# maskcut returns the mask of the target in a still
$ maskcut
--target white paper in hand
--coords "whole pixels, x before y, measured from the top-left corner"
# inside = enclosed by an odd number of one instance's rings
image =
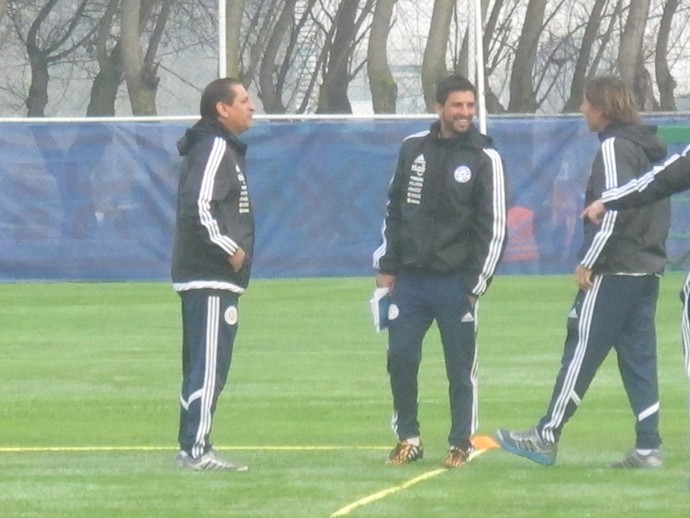
[[[370,301],[370,307],[376,332],[380,333],[381,332],[388,327],[388,311],[391,301],[389,293],[389,288],[385,287],[380,288],[376,288],[372,298]]]

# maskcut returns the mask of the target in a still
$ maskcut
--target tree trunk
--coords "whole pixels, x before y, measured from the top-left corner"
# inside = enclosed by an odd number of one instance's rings
[[[226,57],[220,56],[220,59],[226,58],[226,65],[227,73],[228,77],[241,78],[240,62],[241,48],[240,44],[241,36],[241,30],[245,5],[245,0],[226,0]]]
[[[260,95],[265,113],[285,113],[286,109],[282,101],[280,93],[277,88],[276,77],[277,59],[277,55],[285,35],[292,24],[296,0],[286,0],[285,4],[275,25],[260,64],[259,73],[259,77]]]
[[[355,36],[355,21],[358,4],[358,0],[343,0],[339,7],[334,23],[335,27],[335,32],[330,49],[327,67],[319,93],[317,113],[353,113],[347,94],[347,89],[350,81],[348,68]]]
[[[121,30],[122,56],[122,66],[129,96],[133,115],[156,115],[156,95],[159,82],[157,75],[157,66],[154,61],[157,50],[168,15],[171,0],[145,0],[144,4],[139,0],[122,0],[122,26]],[[141,33],[141,29],[144,25],[143,21],[147,19],[157,3],[161,4],[160,12],[149,41],[149,46],[143,58],[139,41]]]
[[[8,0],[0,0],[0,23],[2,22],[3,18],[6,13],[7,10]]]
[[[642,45],[647,17],[649,9],[650,0],[631,0],[628,13],[628,17],[621,37],[618,60],[618,65],[620,76],[629,86],[633,86],[635,75],[635,69],[638,62],[641,61]]]
[[[464,36],[459,58],[455,68],[455,72],[466,77],[474,83],[477,79],[474,77],[469,77],[469,73],[471,62],[476,56],[469,56],[470,43],[469,39],[472,34],[470,27],[474,24],[474,20],[467,17],[467,28]],[[481,18],[483,23],[482,32],[482,46],[483,54],[486,58],[487,50],[487,45],[483,44],[489,42],[483,37],[487,35],[483,30],[488,23],[486,20],[486,16],[488,9],[488,0],[481,0],[480,4],[481,8]],[[498,0],[498,5],[496,6],[500,9],[503,0]],[[468,15],[470,12],[468,9]]]
[[[659,91],[659,108],[663,111],[676,111],[676,105],[674,95],[674,90],[677,84],[670,72],[667,55],[668,43],[673,17],[679,5],[679,0],[668,0],[665,4],[660,24],[655,54],[655,64],[656,78]]]
[[[99,71],[94,80],[91,90],[90,99],[86,114],[88,116],[113,116],[115,113],[115,102],[117,97],[117,93],[122,80],[122,62],[119,42],[106,60],[102,63]]]
[[[390,69],[387,54],[387,46],[393,10],[397,0],[377,0],[368,44],[367,63],[367,69],[374,113],[380,114],[396,112],[397,86]]]
[[[485,85],[486,89],[486,95],[485,100],[487,113],[503,113],[507,110],[500,102],[497,95],[493,91],[488,81],[489,76],[492,74],[495,67],[491,66],[489,60],[490,46],[498,25],[499,16],[504,7],[504,0],[496,0],[493,5],[485,24],[483,32],[484,66],[486,81]],[[482,7],[484,10],[484,0],[482,0]],[[488,1],[487,3],[487,12],[488,10]]]
[[[82,32],[81,38],[72,39],[76,29],[84,18],[85,7],[88,0],[80,0],[72,17],[56,29],[52,26],[46,29],[43,24],[53,13],[53,9],[57,4],[58,0],[48,0],[39,10],[29,29],[24,43],[28,56],[32,74],[31,83],[26,104],[29,116],[44,116],[48,100],[49,66],[64,60],[77,49],[93,38],[93,31],[87,30]],[[50,22],[45,24],[51,26]]]
[[[531,113],[536,111],[537,107],[536,97],[533,86],[533,75],[538,42],[542,31],[547,0],[529,0],[522,32],[518,44],[512,70],[510,82],[510,98],[508,111],[515,113]]]
[[[95,41],[95,52],[99,66],[99,70],[92,85],[89,103],[86,114],[88,116],[111,116],[115,114],[115,103],[119,86],[122,80],[121,46],[119,40],[115,45],[112,51],[108,54],[108,43],[115,16],[119,9],[119,0],[109,0],[106,10],[99,24],[97,35]]]
[[[445,62],[451,20],[456,1],[452,0],[435,0],[426,47],[424,53],[422,68],[422,85],[425,102],[429,112],[434,112],[436,85],[448,74]]]
[[[49,0],[41,9],[31,26],[28,32],[25,44],[29,60],[31,71],[31,83],[29,89],[28,97],[26,100],[27,112],[27,116],[32,117],[41,117],[45,116],[45,111],[48,101],[48,85],[49,81],[48,64],[48,51],[42,49],[39,33],[42,25],[56,4],[58,0]]]
[[[149,103],[150,97],[146,94],[146,89],[141,72],[143,63],[139,41],[140,34],[139,25],[141,5],[141,0],[123,0],[122,7],[121,31],[122,57],[122,66],[130,100],[133,115],[151,115],[156,113]]]
[[[599,30],[601,23],[601,15],[608,0],[597,0],[593,8],[586,26],[576,63],[570,90],[570,95],[564,106],[563,112],[577,112],[583,100],[585,84],[586,84],[588,67],[590,62],[591,52],[595,41],[599,35]]]
[[[281,0],[264,0],[264,3],[268,2],[267,13],[264,17],[261,11],[257,11],[251,18],[243,32],[251,33],[255,35],[252,39],[245,36],[245,41],[240,47],[240,57],[245,56],[244,64],[241,71],[240,78],[246,86],[255,81],[255,76],[260,65],[265,48],[274,24],[274,19],[278,16],[279,6],[284,2]]]
[[[618,66],[621,78],[631,89],[640,109],[646,109],[648,102],[647,94],[649,90],[648,74],[644,68],[644,63],[642,53],[642,47],[646,23],[650,4],[650,0],[631,0],[627,20],[621,37],[618,60]]]
[[[34,55],[29,55],[31,66],[31,84],[29,90],[29,95],[26,100],[27,112],[27,117],[41,117],[45,116],[45,111],[48,101],[48,85],[49,79],[48,64],[44,57],[37,53]]]

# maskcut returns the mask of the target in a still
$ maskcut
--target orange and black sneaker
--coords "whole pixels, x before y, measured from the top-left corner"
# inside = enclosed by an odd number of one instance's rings
[[[397,465],[405,464],[423,459],[423,448],[421,444],[415,445],[410,443],[405,440],[401,440],[390,453],[386,464]]]
[[[444,463],[446,468],[456,468],[461,467],[469,462],[469,456],[472,450],[453,446],[449,448],[448,454],[446,458]]]

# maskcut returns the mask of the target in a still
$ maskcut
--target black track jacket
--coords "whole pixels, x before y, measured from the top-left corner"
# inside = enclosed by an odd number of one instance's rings
[[[679,154],[675,154],[662,164],[654,168],[643,175],[619,187],[607,190],[602,195],[602,199],[607,209],[624,209],[638,207],[660,200],[676,193],[681,192],[690,188],[690,158],[688,154],[690,150],[690,144]]]
[[[389,188],[387,209],[382,231],[382,243],[373,255],[374,268],[383,273],[396,274],[402,269],[444,273],[461,272],[466,275],[468,292],[478,296],[485,292],[497,267],[505,245],[507,230],[504,169],[503,161],[492,145],[492,140],[473,127],[466,133],[451,139],[439,139],[438,134],[440,125],[437,120],[428,131],[412,135],[405,139],[400,149],[396,170]]]
[[[203,118],[187,131],[178,144],[179,154],[184,157],[178,186],[175,242],[172,257],[172,279],[175,290],[182,291],[193,289],[221,289],[242,293],[249,283],[250,268],[254,242],[254,225],[244,169],[246,145],[216,120]],[[239,246],[246,252],[246,260],[239,272],[234,272],[227,259],[237,251]]]
[[[638,209],[622,212],[611,211],[606,213],[600,226],[592,224],[587,219],[584,223],[585,240],[578,256],[582,265],[600,274],[662,274],[666,263],[665,242],[670,224],[670,200],[663,200]],[[625,124],[610,127],[599,134],[601,147],[594,159],[585,197],[586,206],[600,198],[605,190],[616,188],[642,175],[650,169],[652,163],[666,156],[666,147],[655,135],[656,128],[639,124]]]

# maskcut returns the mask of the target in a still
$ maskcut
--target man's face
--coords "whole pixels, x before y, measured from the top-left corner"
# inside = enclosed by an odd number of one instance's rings
[[[593,107],[585,97],[580,107],[580,111],[584,116],[590,131],[595,132],[602,131],[606,126],[606,122],[603,116],[601,109]]]
[[[471,91],[455,91],[450,93],[444,105],[436,104],[436,109],[441,125],[441,137],[446,138],[451,138],[457,134],[469,131],[476,113],[476,102],[474,93]]]
[[[232,104],[228,104],[224,102],[218,102],[217,109],[220,122],[233,133],[237,135],[245,131],[251,127],[253,122],[253,114],[255,107],[246,89],[241,85],[231,85],[230,87],[236,95]]]

